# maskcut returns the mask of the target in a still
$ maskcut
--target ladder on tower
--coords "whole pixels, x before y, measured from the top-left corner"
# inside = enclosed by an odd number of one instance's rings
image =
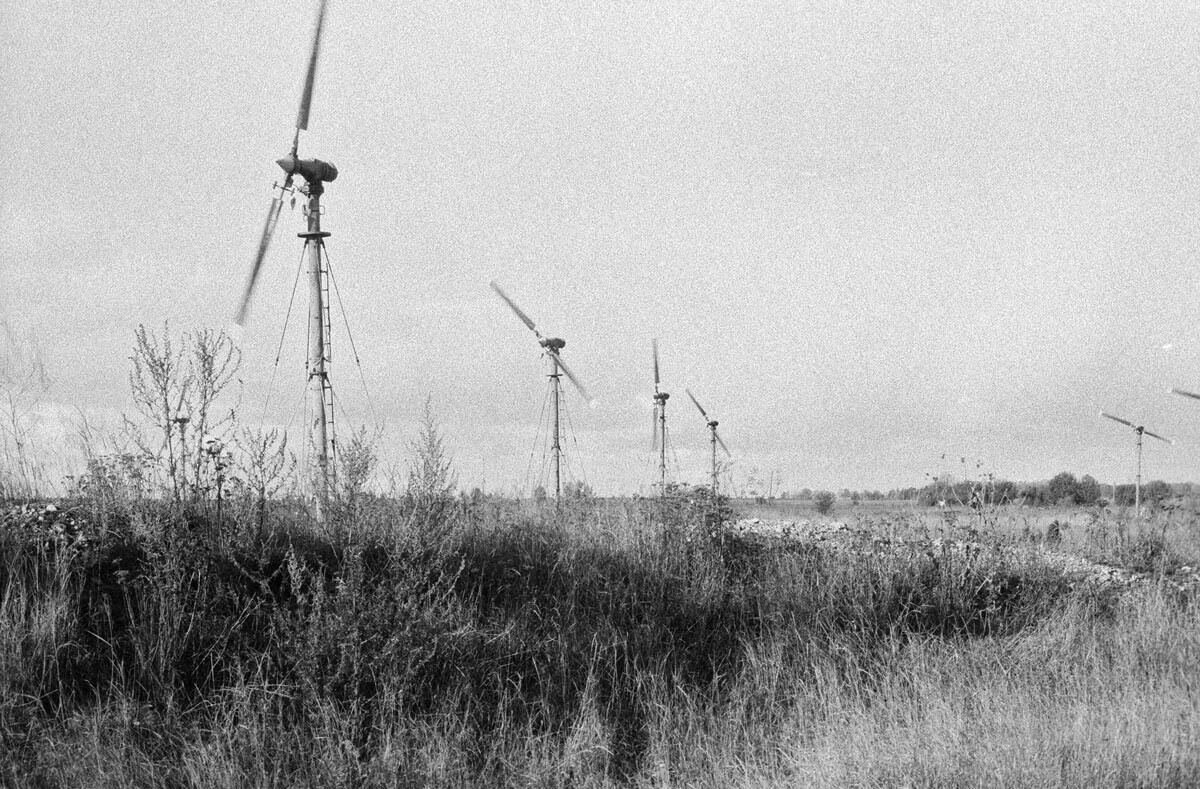
[[[322,326],[324,367],[325,373],[322,382],[324,408],[326,416],[329,457],[329,464],[328,474],[331,481],[336,481],[336,436],[333,391],[330,374],[332,355],[331,331],[330,276],[327,258],[322,244],[320,249]]]

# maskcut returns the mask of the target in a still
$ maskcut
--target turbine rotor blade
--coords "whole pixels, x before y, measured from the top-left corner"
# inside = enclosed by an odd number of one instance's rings
[[[275,197],[270,205],[258,248],[251,271],[244,290],[242,299],[234,320],[237,325],[244,326],[247,318],[250,301],[263,263],[276,227],[283,203],[281,197]]]
[[[591,403],[592,399],[586,389],[569,368],[558,353],[553,353],[552,356],[554,361],[563,372],[587,402]]]
[[[694,396],[689,389],[685,389],[686,393],[702,415],[706,420],[708,419],[707,415],[705,411]]]
[[[656,392],[657,392],[660,382],[658,348],[657,339],[652,339],[653,357],[654,379]]]
[[[297,133],[301,130],[307,130],[318,59],[322,30],[326,7],[326,0],[321,0],[307,69],[305,82],[298,113],[296,125]],[[292,150],[295,155],[295,143]]]
[[[732,458],[732,454],[721,438],[718,433],[714,430],[714,435],[718,443],[728,457]]]
[[[652,450],[658,450],[659,428],[659,411],[657,402],[652,413]]]
[[[533,322],[500,287],[494,280],[490,282],[491,288],[498,294],[523,323],[541,340],[542,336]]]
[[[1142,432],[1146,435],[1156,438],[1165,442],[1169,444],[1173,444],[1173,441],[1143,428]]]
[[[1188,391],[1172,388],[1169,392],[1179,395],[1187,397],[1194,399],[1200,400],[1200,394],[1193,393]]]
[[[1138,427],[1131,422],[1126,420],[1104,412],[1100,412],[1100,416],[1104,417],[1123,424],[1135,429]]]

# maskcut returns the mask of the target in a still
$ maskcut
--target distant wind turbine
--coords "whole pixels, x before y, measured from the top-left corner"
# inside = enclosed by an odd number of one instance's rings
[[[710,432],[711,456],[711,487],[714,498],[717,494],[718,486],[718,471],[717,446],[719,445],[728,457],[732,457],[728,448],[718,434],[717,429],[719,423],[715,418],[710,418],[704,409],[688,388],[685,391],[705,420]]]
[[[561,352],[565,347],[566,341],[560,338],[543,336],[535,324],[500,287],[496,282],[492,281],[489,285],[509,307],[526,327],[534,333],[539,345],[550,361],[550,371],[549,376],[553,401],[553,424],[552,453],[554,469],[554,486],[556,502],[561,496],[561,466],[562,450],[561,446],[560,409],[561,394],[560,373],[565,374],[581,395],[589,403],[593,402],[586,389],[562,359]]]
[[[1143,435],[1148,435],[1170,444],[1174,444],[1171,440],[1150,431],[1141,425],[1136,425],[1129,421],[1102,411],[1099,416],[1113,420],[1134,429],[1137,435],[1136,444],[1137,462],[1135,482],[1135,516],[1140,518],[1140,491],[1142,460]]]

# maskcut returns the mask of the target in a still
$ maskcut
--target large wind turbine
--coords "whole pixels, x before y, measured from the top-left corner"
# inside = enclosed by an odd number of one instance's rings
[[[1099,415],[1125,425],[1135,430],[1137,436],[1136,445],[1137,461],[1135,483],[1135,516],[1140,518],[1140,489],[1142,462],[1143,435],[1148,435],[1172,445],[1171,440],[1150,431],[1141,425],[1136,425],[1129,421],[1102,411]]]
[[[718,443],[728,457],[732,457],[731,453],[717,432],[718,421],[709,417],[698,401],[688,388],[684,390],[704,418],[710,431],[711,457],[711,487],[714,498],[718,491],[718,472],[717,449]]]
[[[490,286],[512,310],[525,326],[533,332],[544,352],[550,358],[551,366],[550,378],[553,404],[553,429],[552,450],[555,484],[554,490],[556,500],[561,496],[561,457],[560,400],[561,394],[560,373],[565,374],[586,401],[591,402],[591,398],[585,388],[561,358],[561,352],[567,343],[561,338],[543,336],[532,321],[499,286],[496,282],[492,281]]]
[[[309,438],[311,451],[309,473],[315,484],[318,518],[323,518],[330,489],[333,466],[331,460],[334,444],[332,388],[328,373],[330,359],[330,323],[326,261],[324,255],[324,239],[332,234],[321,230],[320,221],[321,214],[320,197],[326,184],[337,179],[338,169],[331,163],[317,159],[300,159],[298,153],[299,132],[307,131],[327,0],[321,0],[318,12],[290,154],[276,161],[286,175],[282,185],[276,184],[280,194],[272,199],[254,260],[235,319],[237,325],[245,325],[253,292],[280,216],[284,194],[291,194],[294,177],[298,175],[306,182],[295,189],[308,197],[305,205],[306,231],[297,235],[305,240],[304,252],[309,282],[307,381],[310,413]]]

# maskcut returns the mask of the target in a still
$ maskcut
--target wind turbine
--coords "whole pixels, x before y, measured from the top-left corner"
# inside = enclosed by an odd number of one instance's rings
[[[553,401],[553,429],[552,450],[555,484],[555,500],[559,499],[561,492],[561,481],[560,400],[561,396],[560,373],[565,374],[584,399],[590,403],[592,399],[585,388],[561,358],[561,352],[566,344],[565,339],[543,336],[532,321],[499,286],[496,282],[492,281],[490,286],[512,310],[516,315],[535,335],[539,344],[551,362],[551,371],[549,375]]]
[[[718,488],[718,473],[717,450],[718,443],[728,457],[732,457],[731,453],[717,432],[718,421],[710,418],[689,389],[684,390],[704,418],[710,431],[711,457],[711,487],[714,498],[717,494]]]
[[[653,423],[655,427],[653,434],[653,446],[659,450],[659,460],[660,494],[665,497],[667,491],[666,480],[666,446],[667,440],[665,406],[670,394],[664,391],[660,391],[660,380],[659,359],[657,339],[652,339],[653,365],[655,392],[653,397],[654,403],[654,410]]]
[[[290,153],[276,162],[285,173],[283,184],[274,184],[280,193],[272,199],[251,270],[234,321],[240,326],[245,326],[252,296],[282,209],[284,195],[296,191],[307,196],[305,207],[306,231],[297,235],[303,239],[309,286],[307,382],[310,412],[309,437],[311,451],[309,477],[315,478],[318,520],[323,519],[331,484],[333,469],[331,461],[335,443],[333,424],[333,394],[327,368],[331,360],[328,267],[324,252],[324,239],[332,234],[321,230],[320,221],[321,214],[320,197],[326,184],[337,179],[338,169],[331,163],[317,159],[300,159],[298,153],[299,132],[307,131],[327,0],[321,0],[318,12]],[[305,183],[293,189],[292,184],[298,174]]]
[[[1102,411],[1099,415],[1125,425],[1135,430],[1137,435],[1136,445],[1137,449],[1137,462],[1135,482],[1135,516],[1140,518],[1140,487],[1142,463],[1142,457],[1143,435],[1148,435],[1170,444],[1174,444],[1171,440],[1150,431],[1141,425],[1136,425],[1129,421]]]

